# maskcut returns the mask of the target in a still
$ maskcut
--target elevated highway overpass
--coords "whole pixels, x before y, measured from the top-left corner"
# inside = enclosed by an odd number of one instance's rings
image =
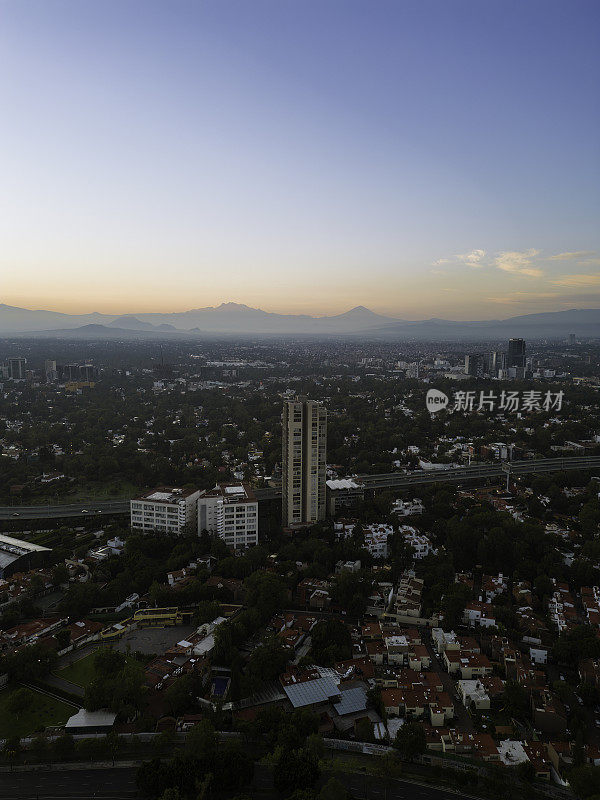
[[[357,483],[361,483],[368,490],[396,489],[401,490],[414,486],[441,483],[458,483],[533,474],[540,474],[570,470],[597,470],[600,476],[600,456],[577,456],[479,464],[446,469],[416,470],[409,473],[401,472],[353,476]],[[115,500],[73,504],[26,506],[10,506],[0,507],[0,521],[12,521],[71,518],[85,519],[91,517],[101,518],[105,516],[120,515],[129,515],[129,500]],[[278,500],[282,497],[280,491],[270,488],[255,491],[258,501]]]

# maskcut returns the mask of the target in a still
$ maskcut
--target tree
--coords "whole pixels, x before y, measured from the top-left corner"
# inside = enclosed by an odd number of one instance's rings
[[[211,721],[207,719],[203,719],[189,730],[186,737],[186,744],[185,748],[187,753],[203,761],[209,761],[215,757],[217,745],[217,739],[214,726]]]
[[[12,693],[6,703],[6,708],[10,714],[18,718],[25,711],[30,708],[33,702],[33,696],[30,690],[26,688],[20,688]]]
[[[462,583],[452,583],[444,593],[441,602],[441,610],[443,615],[444,627],[445,630],[452,629],[462,624],[462,616],[467,602],[470,596],[471,591],[469,587]]]
[[[171,787],[166,789],[161,796],[160,800],[180,800],[181,796],[178,788]]]
[[[176,679],[176,681],[165,691],[165,698],[167,706],[172,714],[178,715],[186,711],[190,706],[192,702],[192,693],[193,683],[191,675],[184,675]]]
[[[53,742],[53,752],[59,760],[66,761],[73,757],[75,751],[74,738],[69,734],[63,734]]]
[[[61,563],[56,565],[53,569],[52,574],[52,582],[55,587],[68,582],[69,578],[69,573],[67,568],[65,564]]]
[[[514,680],[507,680],[504,689],[503,696],[503,700],[506,710],[511,716],[520,717],[525,716],[528,710],[528,701],[527,694],[523,687]]]
[[[31,742],[29,748],[36,760],[43,762],[48,756],[48,745],[47,741],[43,735],[37,735]]]
[[[587,658],[596,658],[600,657],[600,639],[598,639],[593,628],[588,625],[579,625],[568,631],[561,633],[554,647],[554,658],[560,663],[576,665],[581,660]]]
[[[221,747],[213,763],[215,785],[221,790],[232,791],[245,789],[251,785],[254,774],[254,761],[252,757],[242,746],[240,742],[229,740]]]
[[[577,797],[586,798],[590,798],[596,795],[600,795],[600,767],[586,765],[576,767],[569,772],[568,777],[569,783],[572,790]]]
[[[285,583],[280,576],[270,572],[258,571],[249,576],[245,581],[245,585],[248,591],[247,600],[248,606],[256,608],[262,620],[269,619],[275,612],[282,608],[285,602],[287,594],[287,588]]]
[[[255,649],[250,657],[247,669],[252,688],[255,692],[264,683],[274,681],[285,669],[289,656],[289,652],[278,637],[272,636],[264,640],[259,647]]]
[[[426,738],[423,726],[419,722],[411,721],[403,724],[398,730],[394,744],[401,756],[405,759],[411,761],[418,755],[426,751]]]
[[[138,769],[136,776],[136,784],[139,791],[143,797],[156,798],[168,788],[170,788],[169,784],[170,778],[167,765],[159,759],[154,759],[147,762],[143,762]]]
[[[108,707],[118,713],[128,716],[141,705],[144,688],[144,673],[141,664],[131,661],[127,661],[125,655],[115,650],[98,650],[94,658],[96,677],[86,688],[84,700],[85,706],[88,710],[96,710],[100,708]]]
[[[343,622],[333,619],[327,619],[316,624],[311,632],[311,655],[316,662],[324,666],[330,666],[336,662],[349,659],[352,655],[352,642],[350,632]]]
[[[277,790],[284,794],[297,789],[307,789],[313,787],[319,776],[318,764],[302,750],[292,750],[282,749],[274,768],[274,783]]]
[[[321,789],[318,796],[318,800],[347,800],[348,796],[348,792],[343,784],[336,778],[332,776],[324,785]]]

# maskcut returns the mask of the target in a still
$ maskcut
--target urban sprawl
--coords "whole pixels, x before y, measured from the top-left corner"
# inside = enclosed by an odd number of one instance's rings
[[[389,343],[326,340],[97,341],[2,339],[0,345],[0,758],[13,770],[64,762],[134,762],[129,795],[150,798],[251,797],[272,792],[295,799],[392,796],[397,780],[412,781],[426,797],[431,786],[479,797],[592,797],[600,791],[600,343],[571,336],[565,341],[474,343]]]

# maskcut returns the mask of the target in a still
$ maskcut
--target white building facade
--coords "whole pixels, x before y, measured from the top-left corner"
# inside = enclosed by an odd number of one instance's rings
[[[199,490],[160,487],[130,501],[131,528],[146,533],[154,531],[177,535],[181,535],[187,529],[196,530],[197,510],[198,498],[200,494]]]
[[[202,492],[198,500],[198,530],[200,534],[204,530],[217,535],[223,539],[226,545],[234,549],[243,549],[258,544],[258,503],[250,487],[246,483],[238,484],[218,484],[214,489]]]

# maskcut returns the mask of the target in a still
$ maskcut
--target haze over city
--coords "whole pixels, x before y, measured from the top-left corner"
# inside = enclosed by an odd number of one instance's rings
[[[338,314],[358,305],[402,319],[498,319],[526,313],[600,307],[598,3],[512,2],[270,2],[163,2],[130,0],[116,4],[25,0],[2,4],[0,31],[0,96],[7,113],[2,129],[1,300],[9,305],[75,313],[173,312],[234,301],[278,313]]]

